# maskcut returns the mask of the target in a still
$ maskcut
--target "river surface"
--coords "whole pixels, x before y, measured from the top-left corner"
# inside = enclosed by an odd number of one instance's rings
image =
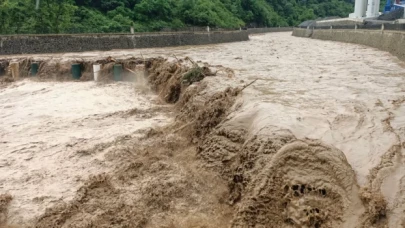
[[[252,36],[250,41],[244,42],[209,46],[145,50],[135,52],[143,55],[186,56],[215,65],[219,64],[235,70],[237,80],[224,80],[223,84],[236,85],[241,79],[245,83],[258,79],[243,95],[244,103],[236,118],[253,112],[257,113],[250,127],[253,134],[268,126],[289,130],[298,138],[318,139],[327,144],[335,146],[343,152],[356,175],[358,184],[363,187],[370,185],[376,192],[380,189],[388,204],[389,227],[398,227],[404,219],[405,199],[405,173],[403,144],[405,135],[405,76],[404,63],[388,53],[364,46],[312,39],[292,37],[290,33],[272,33],[263,35]],[[378,170],[377,174],[369,172],[373,169]]]
[[[405,76],[404,63],[388,53],[364,46],[303,38],[292,37],[290,33],[271,33],[251,36],[250,41],[206,46],[194,46],[158,49],[120,50],[101,52],[72,53],[49,55],[36,55],[44,58],[51,57],[66,59],[134,56],[178,58],[189,57],[196,61],[206,62],[212,65],[220,65],[230,68],[234,71],[235,75],[224,80],[217,86],[241,86],[253,80],[258,80],[244,91],[243,104],[239,111],[239,116],[251,112],[258,113],[250,127],[253,133],[267,126],[288,130],[299,139],[318,139],[341,150],[356,174],[357,181],[360,186],[370,186],[380,190],[388,202],[390,227],[397,227],[403,218],[405,206],[405,173],[403,144],[405,135]],[[49,86],[39,87],[37,92],[44,93],[43,88],[47,91]],[[2,108],[8,110],[13,103],[8,104]],[[4,121],[0,121],[1,125],[8,124]],[[35,92],[28,88],[27,93]],[[378,171],[370,173],[375,167]],[[33,159],[29,157],[21,159]]]

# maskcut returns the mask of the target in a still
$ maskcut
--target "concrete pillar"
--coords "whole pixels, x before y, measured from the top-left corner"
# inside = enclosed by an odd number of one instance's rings
[[[375,0],[375,4],[374,13],[377,18],[380,14],[380,0]]]
[[[366,17],[372,17],[373,15],[374,0],[369,0],[368,3],[366,15]]]
[[[39,68],[39,64],[40,63],[35,62],[31,63],[31,67],[30,72],[31,76],[36,76],[38,73]]]
[[[381,26],[381,31],[383,32],[385,27],[383,23]]]
[[[94,64],[93,67],[94,80],[97,81],[99,81],[99,72],[101,68],[101,65],[99,64]]]
[[[366,12],[366,8],[367,0],[355,0],[355,6],[354,13],[349,15],[349,17],[354,18],[361,18],[365,16]]]
[[[76,64],[72,64],[71,67],[72,78],[78,80],[81,78],[82,74],[82,65],[79,63],[74,63]]]
[[[121,64],[115,64],[113,67],[114,80],[117,81],[122,81],[122,77],[123,79],[122,75],[123,67]]]
[[[211,27],[207,26],[207,32],[210,32],[210,28]]]
[[[365,13],[364,11],[363,17],[366,17],[367,12],[366,11],[368,6],[368,2],[373,0],[366,0],[362,3],[364,3],[364,7]]]
[[[133,34],[134,34],[134,27],[132,25],[130,28],[130,33]]]
[[[368,3],[366,16],[369,17],[378,17],[379,15],[379,8],[380,0],[369,0]]]
[[[14,80],[18,80],[19,78],[19,63],[17,62],[12,62],[11,64],[10,62],[9,69]]]

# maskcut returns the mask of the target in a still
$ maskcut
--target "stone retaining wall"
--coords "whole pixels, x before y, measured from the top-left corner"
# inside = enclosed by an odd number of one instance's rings
[[[55,35],[29,35],[7,36],[0,36],[0,55],[27,54],[52,53],[79,52],[100,50],[105,51],[115,49],[132,49],[145,48],[164,47],[188,45],[200,45],[233,42],[245,41],[249,40],[249,33],[245,29],[244,31],[226,32],[196,33],[165,33],[137,34],[133,35],[123,34],[99,34]]]
[[[309,37],[306,35],[310,33],[310,37],[315,39],[328,40],[350,43],[365,45],[389,52],[397,57],[402,60],[405,60],[405,33],[397,31],[366,30],[334,30],[336,29],[328,30],[314,30],[308,29],[294,28],[293,35],[299,37]]]

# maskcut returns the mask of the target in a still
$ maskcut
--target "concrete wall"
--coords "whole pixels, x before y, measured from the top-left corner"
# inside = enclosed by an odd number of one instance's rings
[[[73,52],[93,51],[97,50],[104,51],[115,49],[130,49],[143,48],[164,47],[188,45],[200,45],[244,41],[249,40],[249,33],[246,31],[224,32],[200,33],[159,33],[127,35],[128,34],[104,35],[99,34],[75,35],[29,35],[7,36],[0,36],[0,55],[25,54],[54,53]]]
[[[308,29],[294,28],[292,35],[294,36],[301,37],[311,37],[312,35],[312,29]]]
[[[354,25],[359,24],[363,24],[363,20],[362,19],[346,18],[342,18],[338,19],[334,19],[328,20],[316,21],[316,26],[331,26],[338,25],[340,26],[347,25],[347,26],[352,25],[354,28]]]
[[[270,28],[251,28],[247,30],[249,34],[265,33],[280,32],[284,32],[293,31],[293,27],[272,27]]]
[[[318,30],[314,29],[311,36],[314,39],[328,40],[351,43],[364,45],[376,48],[385,51],[389,52],[402,60],[405,60],[405,32],[389,31],[367,30],[334,30]],[[307,29],[295,28],[293,34],[295,36],[304,37],[308,37],[304,35]]]

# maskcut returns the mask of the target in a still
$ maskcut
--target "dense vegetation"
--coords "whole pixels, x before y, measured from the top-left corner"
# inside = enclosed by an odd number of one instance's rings
[[[129,27],[133,26],[136,31],[156,31],[166,28],[179,29],[191,26],[207,26],[222,28],[238,28],[242,26],[281,26],[296,25],[305,20],[328,16],[339,16],[344,17],[353,11],[352,0],[40,0],[39,10],[35,9],[35,0],[0,0],[0,34],[29,33],[72,33],[85,32],[89,33],[110,32],[129,32]]]

